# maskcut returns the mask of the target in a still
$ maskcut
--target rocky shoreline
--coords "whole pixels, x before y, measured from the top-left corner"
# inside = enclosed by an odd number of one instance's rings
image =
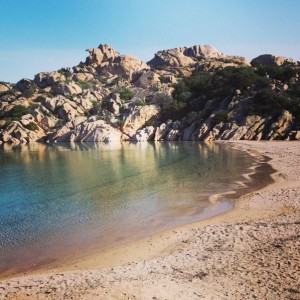
[[[263,189],[241,197],[232,211],[201,222],[188,225],[153,236],[148,239],[119,247],[93,257],[86,258],[74,265],[4,280],[0,284],[0,299],[93,299],[97,298],[114,299],[273,299],[299,299],[300,293],[299,278],[300,251],[300,222],[299,218],[300,200],[300,178],[299,165],[300,149],[297,142],[244,142],[234,142],[232,146],[248,151],[254,155],[263,155],[271,158],[270,165],[278,171],[271,176],[275,182]]]

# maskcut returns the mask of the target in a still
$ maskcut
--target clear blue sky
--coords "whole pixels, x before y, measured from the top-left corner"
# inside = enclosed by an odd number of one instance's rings
[[[101,43],[108,43],[121,53],[134,55],[144,60],[149,60],[157,50],[183,46],[189,46],[197,44],[210,44],[215,46],[219,51],[228,54],[245,56],[250,59],[260,54],[271,53],[287,56],[300,60],[300,0],[139,0],[0,0],[0,80],[15,82],[24,77],[31,78],[40,71],[52,71],[64,66],[72,66],[77,64],[86,57],[85,49],[97,46]]]

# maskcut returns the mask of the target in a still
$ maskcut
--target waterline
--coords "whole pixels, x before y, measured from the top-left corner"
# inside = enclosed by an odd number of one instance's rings
[[[0,149],[0,176],[6,180],[1,180],[0,245],[1,273],[13,269],[17,271],[30,269],[37,265],[44,265],[50,262],[58,261],[89,248],[103,249],[119,243],[144,237],[156,232],[209,217],[230,209],[233,205],[232,199],[238,194],[224,195],[230,191],[242,191],[246,186],[264,184],[269,180],[268,176],[260,176],[255,183],[254,178],[241,175],[253,173],[253,166],[262,163],[245,153],[231,148],[225,145],[184,142],[164,143],[127,143],[110,145],[96,144],[68,144],[52,145],[34,144],[16,147],[5,145]],[[215,194],[222,195],[215,201],[210,201]]]

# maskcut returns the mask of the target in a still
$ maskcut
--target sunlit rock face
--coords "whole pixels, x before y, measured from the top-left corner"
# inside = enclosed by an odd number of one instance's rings
[[[269,54],[258,56],[249,63],[244,57],[226,55],[210,45],[197,45],[158,51],[147,64],[131,55],[122,54],[107,44],[101,44],[96,48],[87,49],[88,55],[85,60],[72,68],[62,68],[56,71],[42,72],[35,75],[34,80],[22,79],[15,84],[0,82],[0,143],[57,142],[111,142],[127,140],[141,141],[150,140],[187,141],[244,140],[299,140],[300,138],[299,92],[300,63],[286,57]]]

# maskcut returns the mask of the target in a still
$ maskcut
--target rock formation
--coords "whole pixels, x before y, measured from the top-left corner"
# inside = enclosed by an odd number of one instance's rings
[[[251,63],[255,63],[255,62],[259,63],[263,65],[272,65],[281,66],[285,64],[295,64],[295,61],[291,58],[269,54],[265,54],[257,57],[252,60]]]
[[[207,45],[197,45],[190,47],[183,47],[166,50],[160,51],[156,53],[154,58],[147,63],[153,68],[160,67],[185,67],[190,65],[196,62],[198,58],[209,58],[222,57],[223,55],[217,51],[214,47]]]
[[[162,140],[175,141],[182,140],[211,142],[215,140],[265,140],[300,140],[300,63],[288,58],[269,54],[261,55],[249,62],[243,57],[226,55],[207,45],[199,45],[158,51],[150,61],[146,63],[130,55],[122,55],[107,44],[100,44],[98,48],[88,49],[88,58],[72,69],[66,68],[51,72],[42,72],[35,75],[34,80],[22,79],[15,84],[0,82],[0,143],[55,142],[119,142],[123,140],[145,141],[152,140],[158,141]]]

